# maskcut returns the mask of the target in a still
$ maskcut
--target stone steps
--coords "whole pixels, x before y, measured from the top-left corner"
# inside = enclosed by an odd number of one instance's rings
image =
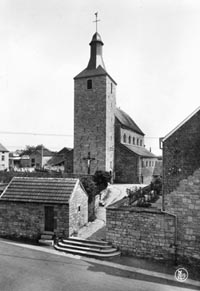
[[[96,258],[107,258],[120,255],[120,252],[115,248],[114,248],[106,242],[100,241],[92,241],[80,238],[73,238],[71,237],[68,239],[56,241],[58,243],[54,244],[54,248],[59,251],[63,251],[71,254],[78,255],[86,256]]]
[[[39,240],[38,239],[39,244],[46,245],[53,245],[53,238],[54,234],[49,232],[50,233],[46,233],[46,232],[42,234],[41,235],[41,236]]]

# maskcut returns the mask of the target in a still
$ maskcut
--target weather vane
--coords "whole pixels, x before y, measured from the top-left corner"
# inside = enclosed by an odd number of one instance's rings
[[[95,13],[96,19],[95,21],[92,21],[96,23],[96,34],[98,31],[98,26],[97,25],[100,20],[98,18],[98,12]]]

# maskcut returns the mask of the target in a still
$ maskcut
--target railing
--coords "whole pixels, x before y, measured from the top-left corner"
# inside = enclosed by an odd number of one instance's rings
[[[131,205],[135,204],[135,206],[142,207],[147,207],[151,206],[151,203],[153,203],[157,201],[159,197],[160,193],[161,195],[162,184],[155,184],[151,183],[151,184],[143,188],[127,189],[127,192],[129,200],[129,205]]]

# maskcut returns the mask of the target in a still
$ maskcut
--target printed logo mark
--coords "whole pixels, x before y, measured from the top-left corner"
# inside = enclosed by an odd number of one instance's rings
[[[175,277],[177,281],[182,282],[186,281],[188,278],[188,271],[184,268],[180,267],[182,268],[178,268],[175,272]]]

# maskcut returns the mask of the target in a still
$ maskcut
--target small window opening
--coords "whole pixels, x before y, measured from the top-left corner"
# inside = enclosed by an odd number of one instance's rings
[[[123,138],[123,142],[126,143],[126,134],[124,134]]]
[[[82,211],[81,210],[81,206],[78,206],[78,212]]]
[[[88,80],[87,81],[87,89],[92,89],[92,80],[90,79]]]

